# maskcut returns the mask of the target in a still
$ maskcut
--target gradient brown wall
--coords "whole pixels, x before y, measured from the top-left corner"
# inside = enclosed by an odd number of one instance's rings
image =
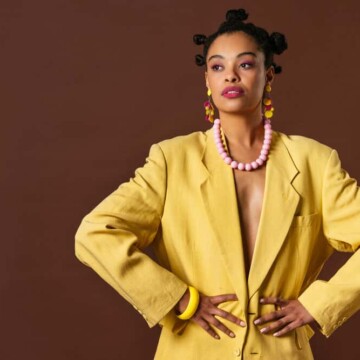
[[[275,79],[273,95],[276,111],[273,127],[280,131],[312,137],[338,149],[344,165],[353,177],[360,179],[359,122],[359,24],[360,4],[357,0],[299,1],[228,1],[154,0],[150,1],[50,0],[0,0],[1,90],[1,169],[2,229],[0,317],[1,339],[0,358],[6,360],[87,360],[152,359],[160,329],[149,330],[141,316],[91,270],[80,263],[74,256],[74,234],[83,216],[121,183],[128,180],[138,166],[142,165],[151,144],[166,138],[208,128],[203,118],[202,102],[205,98],[203,70],[194,65],[193,57],[199,50],[192,42],[192,34],[199,32],[210,33],[223,20],[226,9],[244,7],[250,12],[250,20],[270,30],[284,32],[287,36],[290,49],[277,59],[285,71]],[[360,317],[358,313],[339,329],[327,340],[317,332],[312,342],[316,359],[359,359],[358,332]],[[332,257],[322,276],[325,280],[348,258],[345,254]]]

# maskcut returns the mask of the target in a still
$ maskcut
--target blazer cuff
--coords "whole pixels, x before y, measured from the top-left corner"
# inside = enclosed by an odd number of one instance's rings
[[[332,299],[329,295],[328,289],[328,285],[326,281],[316,280],[299,296],[298,300],[306,309],[320,326],[319,330],[322,334],[328,338],[335,330],[345,322],[349,318],[346,316],[340,316],[342,315],[340,311],[336,311],[330,304]]]
[[[154,312],[150,305],[147,312],[146,310],[147,315],[136,308],[137,311],[143,316],[150,328],[154,327],[156,324],[160,323],[162,326],[162,319],[172,310],[188,288],[188,285],[180,280],[177,284],[172,284],[171,289],[169,288],[165,289],[167,290],[162,302],[162,307],[160,308],[154,313]]]

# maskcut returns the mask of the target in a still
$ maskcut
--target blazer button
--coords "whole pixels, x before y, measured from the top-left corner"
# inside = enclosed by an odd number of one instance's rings
[[[235,356],[241,358],[241,351],[238,347],[238,349],[235,349],[234,354]]]

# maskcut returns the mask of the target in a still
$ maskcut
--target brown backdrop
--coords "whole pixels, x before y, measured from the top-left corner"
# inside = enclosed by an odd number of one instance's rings
[[[345,169],[354,177],[360,179],[359,124],[359,25],[360,3],[356,0],[250,1],[136,0],[36,0],[30,1],[0,0],[1,89],[1,152],[2,228],[0,320],[1,335],[0,358],[6,360],[87,360],[152,359],[160,329],[149,330],[141,316],[91,270],[80,263],[74,256],[74,234],[83,216],[121,183],[128,180],[138,166],[142,165],[152,143],[173,136],[209,128],[203,119],[202,103],[205,98],[203,70],[194,65],[193,56],[199,50],[191,41],[194,32],[210,33],[223,19],[227,8],[245,7],[250,13],[250,20],[272,31],[285,32],[290,49],[277,60],[285,70],[273,83],[276,111],[275,130],[309,136],[338,149]],[[317,332],[312,341],[316,359],[359,359],[358,332],[360,317],[358,313],[327,340]],[[348,256],[339,254],[333,257],[321,276],[326,280]]]

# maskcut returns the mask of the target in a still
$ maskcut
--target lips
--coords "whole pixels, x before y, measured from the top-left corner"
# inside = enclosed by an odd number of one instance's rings
[[[231,87],[227,87],[222,91],[221,95],[228,98],[232,98],[241,96],[244,94],[244,90],[240,87],[233,86]]]

